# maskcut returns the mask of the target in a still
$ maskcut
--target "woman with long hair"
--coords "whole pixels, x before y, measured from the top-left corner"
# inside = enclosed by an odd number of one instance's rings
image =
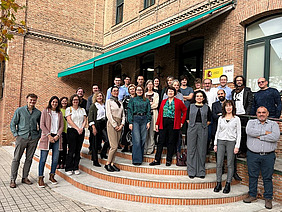
[[[187,168],[188,174],[190,178],[198,177],[201,178],[205,178],[205,164],[207,144],[208,132],[208,126],[211,121],[211,111],[207,103],[207,99],[206,94],[200,90],[195,92],[190,105],[189,106],[187,112],[187,121],[188,125],[187,136],[188,134],[187,143]]]
[[[75,94],[70,97],[70,106],[66,110],[65,116],[67,120],[68,126],[67,132],[68,148],[69,148],[66,159],[66,165],[65,170],[67,175],[72,175],[73,173],[77,175],[81,174],[80,173],[79,168],[80,157],[80,153],[84,139],[84,135],[85,133],[84,129],[87,121],[85,109],[79,106],[80,100],[79,95]]]
[[[182,101],[175,97],[176,91],[175,87],[168,87],[166,91],[168,98],[162,101],[158,115],[156,126],[156,131],[159,131],[159,141],[157,145],[157,151],[155,156],[155,160],[149,164],[151,166],[160,165],[161,158],[163,147],[167,142],[167,149],[166,166],[171,166],[172,158],[179,136],[180,129],[185,121],[187,109]]]
[[[107,136],[106,124],[105,97],[103,93],[99,91],[94,94],[92,99],[93,103],[91,105],[89,109],[88,119],[89,125],[89,129],[93,136],[91,136],[92,140],[92,157],[93,165],[98,167],[102,167],[101,166],[98,161],[98,142],[104,141],[104,144],[100,154],[101,155],[101,159],[105,158],[107,159],[106,153],[109,146],[108,135]]]
[[[67,131],[67,122],[65,118],[64,119],[64,129],[62,133],[62,151],[59,151],[59,159],[57,167],[57,169],[61,169],[65,168],[66,159],[67,149],[67,135],[66,137]],[[63,117],[65,117],[65,113],[66,109],[68,106],[68,99],[67,97],[63,97],[61,98],[60,99],[60,109],[62,113]]]
[[[130,99],[128,106],[128,113],[129,129],[132,130],[132,161],[133,165],[141,165],[143,161],[144,148],[146,140],[147,135],[147,131],[150,127],[151,117],[151,108],[149,100],[145,98],[145,92],[143,86],[139,85],[137,86],[136,87],[136,97]]]
[[[110,146],[110,148],[107,161],[105,167],[106,170],[110,172],[119,171],[121,170],[117,167],[116,167],[114,163],[115,159],[115,155],[118,147],[118,144],[120,140],[121,134],[123,127],[125,124],[125,115],[122,103],[118,99],[119,92],[119,88],[117,86],[113,86],[110,90],[111,94],[111,96],[106,102],[106,115],[108,120],[107,123],[107,129]]]
[[[59,149],[62,150],[62,133],[64,128],[64,124],[62,112],[60,110],[60,99],[56,96],[52,96],[48,104],[47,108],[44,109],[41,115],[40,126],[42,132],[38,148],[41,150],[40,153],[39,169],[38,186],[41,187],[46,187],[43,179],[44,169],[47,157],[50,149],[52,150],[52,157],[51,170],[49,176],[49,181],[53,184],[58,184],[54,177],[58,161],[59,155]]]
[[[128,87],[128,89],[129,95],[125,96],[122,102],[126,118],[125,126],[124,127],[122,137],[121,143],[123,146],[123,150],[122,148],[121,152],[126,152],[130,151],[128,147],[129,147],[131,142],[128,141],[128,133],[130,132],[129,125],[127,117],[127,110],[128,104],[131,98],[134,98],[136,95],[136,86],[134,84],[130,84]]]
[[[153,82],[152,80],[148,80],[145,85],[146,89],[145,97],[150,100],[151,112],[152,117],[149,130],[148,131],[147,137],[144,149],[144,153],[147,154],[153,154],[154,150],[155,143],[154,138],[155,126],[158,115],[158,109],[159,97],[158,93],[154,92],[153,89]]]
[[[222,107],[223,111],[222,116],[218,120],[218,124],[214,142],[214,151],[217,152],[217,166],[216,164],[217,169],[216,173],[217,177],[217,184],[215,188],[214,187],[214,192],[218,192],[223,188],[221,183],[222,179],[222,170],[224,159],[225,152],[227,156],[227,164],[228,170],[227,175],[227,179],[223,193],[229,193],[231,188],[230,187],[234,171],[234,160],[235,154],[237,154],[239,150],[241,138],[241,125],[240,118],[235,115],[236,111],[234,103],[232,100],[228,100],[223,103]]]

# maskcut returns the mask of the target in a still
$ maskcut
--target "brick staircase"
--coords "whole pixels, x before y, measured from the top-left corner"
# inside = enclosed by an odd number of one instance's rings
[[[82,158],[80,164],[80,170],[83,172],[79,175],[75,175],[67,176],[62,169],[57,170],[57,174],[73,185],[80,189],[94,194],[117,199],[124,201],[130,201],[148,204],[171,205],[202,205],[225,204],[239,201],[247,196],[248,187],[240,184],[233,180],[230,194],[217,193],[213,192],[216,182],[216,167],[214,163],[206,163],[206,175],[205,179],[196,178],[190,179],[187,175],[186,167],[179,167],[175,165],[176,161],[174,157],[173,166],[165,167],[165,156],[164,154],[160,166],[156,166],[152,167],[147,164],[154,160],[154,155],[145,155],[142,166],[134,166],[131,162],[131,154],[117,151],[116,164],[121,170],[120,172],[107,172],[103,167],[94,167],[88,153],[88,140],[85,139],[81,154]],[[39,162],[38,149],[34,159]],[[46,164],[47,168],[50,168],[50,156]],[[225,183],[227,174],[223,174],[223,186]],[[100,164],[105,164],[106,160],[99,159]]]

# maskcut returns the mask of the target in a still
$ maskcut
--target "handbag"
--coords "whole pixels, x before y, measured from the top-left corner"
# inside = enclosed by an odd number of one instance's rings
[[[176,165],[179,166],[187,166],[187,149],[186,149],[181,153],[182,152],[177,152],[177,153],[176,157],[177,161]],[[185,146],[185,136],[183,140],[183,138],[181,139],[182,141],[182,145]]]

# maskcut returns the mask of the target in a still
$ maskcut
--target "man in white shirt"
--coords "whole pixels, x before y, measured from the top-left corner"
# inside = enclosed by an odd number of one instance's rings
[[[203,90],[205,93],[207,97],[209,107],[212,108],[212,104],[217,101],[217,93],[218,89],[217,88],[213,88],[211,87],[212,85],[212,80],[210,79],[204,79],[203,84],[203,88],[204,88]]]

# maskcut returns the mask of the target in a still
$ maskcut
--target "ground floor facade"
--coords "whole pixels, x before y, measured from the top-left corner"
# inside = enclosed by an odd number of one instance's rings
[[[54,95],[61,97],[73,94],[78,87],[82,87],[86,90],[85,97],[91,96],[91,85],[96,82],[101,88],[104,93],[110,85],[111,86],[115,75],[129,75],[134,83],[139,74],[145,75],[145,79],[151,79],[156,76],[160,76],[163,86],[167,76],[171,75],[177,78],[183,74],[188,75],[191,86],[195,77],[204,79],[207,70],[216,75],[217,68],[231,67],[231,73],[229,81],[233,81],[233,77],[237,75],[244,75],[247,79],[247,85],[252,87],[253,91],[257,90],[256,80],[260,77],[265,77],[270,81],[270,86],[282,90],[282,31],[281,27],[282,13],[282,4],[281,0],[257,1],[240,1],[234,1],[233,7],[224,11],[217,15],[210,18],[205,17],[175,31],[170,36],[170,43],[155,49],[120,60],[105,64],[96,68],[58,78],[58,73],[69,67],[94,57],[102,53],[101,49],[92,47],[80,42],[70,41],[49,36],[43,36],[39,33],[30,33],[25,36],[17,36],[10,44],[9,50],[10,60],[5,63],[5,72],[1,75],[3,86],[0,102],[0,140],[2,145],[7,145],[14,140],[9,128],[10,121],[16,108],[25,105],[25,96],[32,92],[39,96],[37,108],[41,110],[46,107],[50,97]],[[282,157],[282,143],[280,141],[277,153]],[[234,87],[231,82],[229,87]]]

